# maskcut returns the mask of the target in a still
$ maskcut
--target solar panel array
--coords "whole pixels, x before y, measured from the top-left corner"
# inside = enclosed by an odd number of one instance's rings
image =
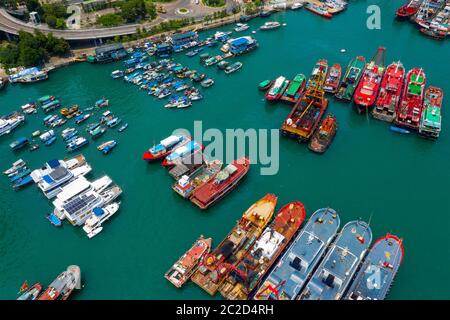
[[[63,207],[69,215],[72,215],[77,212],[81,209],[84,208],[90,203],[96,199],[96,196],[93,194],[88,195],[84,194],[82,195],[77,197],[65,205]]]

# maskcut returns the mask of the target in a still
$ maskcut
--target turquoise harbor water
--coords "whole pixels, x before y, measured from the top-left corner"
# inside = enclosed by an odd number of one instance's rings
[[[33,185],[18,193],[11,190],[6,177],[0,177],[0,299],[12,299],[25,279],[48,284],[69,264],[79,264],[85,288],[73,295],[74,299],[199,299],[210,297],[190,282],[180,291],[163,278],[164,273],[200,234],[213,237],[216,246],[251,204],[269,192],[279,196],[279,207],[289,201],[300,200],[306,205],[308,216],[318,208],[330,206],[340,212],[342,224],[359,217],[371,221],[375,239],[390,231],[404,238],[405,257],[389,297],[393,299],[432,299],[449,298],[447,269],[450,262],[450,248],[447,235],[450,222],[447,199],[450,182],[450,172],[447,167],[450,159],[450,119],[447,115],[448,97],[444,103],[443,133],[437,142],[425,141],[414,135],[404,136],[389,132],[388,124],[355,113],[350,104],[335,102],[331,97],[329,109],[338,119],[339,131],[329,151],[320,157],[294,141],[280,137],[280,170],[276,176],[260,176],[258,166],[253,166],[244,182],[226,198],[205,213],[171,191],[172,180],[161,166],[148,164],[141,160],[142,153],[151,145],[177,128],[193,128],[193,120],[203,120],[203,128],[261,128],[278,129],[290,110],[288,106],[267,104],[255,86],[262,80],[282,75],[291,78],[300,71],[308,76],[317,58],[326,58],[330,64],[338,62],[345,67],[352,57],[363,54],[368,60],[380,44],[387,47],[387,63],[400,59],[408,69],[414,66],[423,67],[431,84],[441,87],[449,94],[450,44],[423,37],[410,23],[393,21],[394,10],[402,1],[352,1],[347,11],[329,21],[304,10],[280,13],[270,18],[288,24],[279,30],[255,33],[261,48],[238,59],[245,64],[240,71],[228,76],[215,67],[205,68],[206,73],[215,79],[216,85],[203,91],[204,99],[187,110],[168,110],[159,102],[132,85],[110,78],[110,72],[121,67],[121,63],[106,65],[79,64],[53,72],[49,81],[31,86],[10,86],[0,93],[1,115],[16,110],[23,104],[46,94],[57,95],[64,105],[90,106],[103,95],[110,99],[110,109],[129,123],[129,128],[121,134],[110,130],[99,141],[117,137],[118,145],[109,156],[103,156],[92,143],[82,151],[93,167],[92,178],[107,174],[124,189],[121,209],[96,238],[89,240],[81,229],[65,225],[60,229],[53,227],[44,217],[53,207]],[[3,171],[20,156],[34,169],[48,160],[67,156],[60,135],[57,143],[49,147],[42,146],[38,151],[13,154],[8,145],[13,140],[43,128],[43,112],[27,117],[27,123],[12,134],[0,138],[0,164]],[[379,4],[382,9],[382,30],[366,29],[366,9],[369,4]],[[175,60],[199,70],[198,57],[188,58],[179,53]],[[250,22],[253,31],[263,22],[261,18]],[[346,53],[338,52],[345,47]]]

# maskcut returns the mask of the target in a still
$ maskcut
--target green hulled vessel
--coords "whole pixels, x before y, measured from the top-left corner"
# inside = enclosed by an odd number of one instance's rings
[[[352,60],[349,64],[343,79],[339,86],[336,94],[336,98],[351,101],[355,90],[361,78],[366,65],[365,57],[361,56],[358,56]]]

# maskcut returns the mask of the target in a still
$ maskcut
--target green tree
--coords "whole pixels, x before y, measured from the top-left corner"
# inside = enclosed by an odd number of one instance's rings
[[[121,10],[121,14],[122,18],[126,20],[128,22],[133,22],[139,19],[144,19],[147,13],[146,5],[144,0],[128,0],[123,2],[122,2],[120,6]]]
[[[121,16],[117,14],[113,13],[109,13],[111,14],[106,14],[101,16],[98,18],[97,19],[97,23],[98,23],[106,27],[118,26],[118,25],[122,24],[123,20]]]
[[[17,63],[19,56],[19,50],[18,46],[14,43],[7,43],[7,44],[0,47],[0,63],[4,65],[8,68],[17,65]]]

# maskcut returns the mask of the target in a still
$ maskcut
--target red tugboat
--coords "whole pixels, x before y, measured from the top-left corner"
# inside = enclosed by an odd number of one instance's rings
[[[194,191],[190,200],[195,204],[202,209],[206,209],[219,200],[236,187],[238,183],[243,179],[250,169],[250,160],[244,156],[242,158],[235,160],[216,175],[214,179],[211,180],[199,187]]]
[[[426,76],[421,68],[413,68],[408,73],[405,82],[402,99],[397,113],[395,123],[398,125],[409,129],[418,130],[423,109],[423,104],[426,81]]]
[[[368,63],[364,72],[361,80],[355,92],[354,99],[355,105],[356,103],[358,113],[361,113],[371,107],[375,102],[377,95],[381,82],[385,69],[384,67],[385,63],[385,48],[379,47],[369,63]]]
[[[397,9],[396,13],[396,17],[399,19],[407,19],[411,17],[415,14],[416,14],[423,0],[408,0],[408,2],[404,5]]]
[[[201,236],[194,244],[170,269],[165,275],[165,278],[178,288],[180,288],[186,283],[197,268],[198,264],[201,262],[205,255],[209,253],[211,248],[212,240],[211,238],[206,239]]]
[[[318,153],[324,153],[328,148],[335,136],[337,131],[337,121],[335,117],[330,113],[322,122],[320,126],[316,131],[309,142],[308,147],[311,151]]]
[[[402,63],[399,60],[398,62],[394,62],[387,67],[385,75],[382,81],[380,91],[376,100],[375,107],[372,112],[373,117],[377,119],[389,122],[393,122],[396,116],[397,111],[402,91],[405,74],[405,69]]]
[[[264,276],[269,270],[292,239],[299,229],[304,220],[306,215],[304,205],[300,202],[292,202],[281,208],[274,220],[266,228],[263,232],[250,251],[247,252],[242,261],[234,267],[219,289],[219,291],[223,297],[229,300],[247,300],[250,294],[258,285]]]

